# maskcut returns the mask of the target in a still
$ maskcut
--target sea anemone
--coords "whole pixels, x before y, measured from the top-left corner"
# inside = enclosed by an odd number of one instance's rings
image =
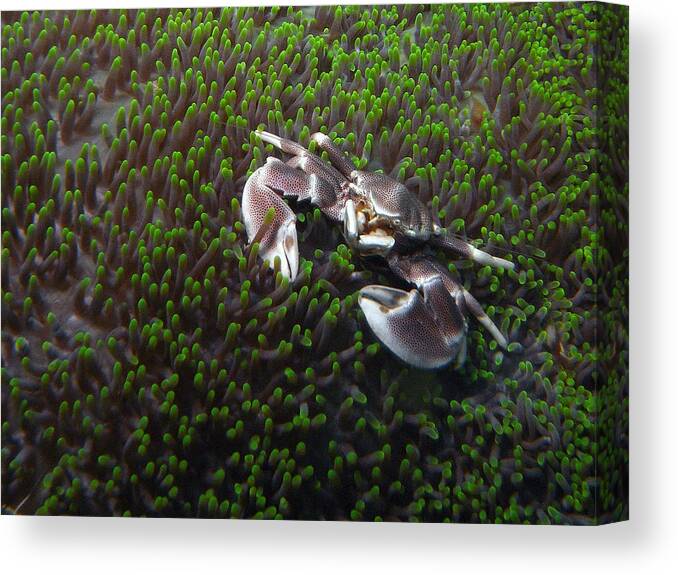
[[[546,4],[94,11],[2,13],[2,498],[4,513],[587,524],[625,519],[628,511],[628,11],[623,6]],[[380,273],[348,250],[338,230],[311,207],[299,213],[300,273],[292,283],[257,256],[258,244],[248,246],[239,208],[244,181],[274,151],[253,134],[260,127],[308,145],[313,131],[327,133],[362,169],[381,170],[401,180],[429,206],[437,224],[514,259],[517,270],[508,272],[440,258],[478,299],[511,342],[505,353],[481,329],[470,329],[468,360],[463,369],[422,372],[404,366],[371,336],[357,304],[356,291]]]

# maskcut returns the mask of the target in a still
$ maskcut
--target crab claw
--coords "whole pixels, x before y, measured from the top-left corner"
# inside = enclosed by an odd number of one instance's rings
[[[465,323],[458,309],[442,286],[431,286],[431,291],[426,294],[426,299],[416,290],[407,291],[378,285],[369,285],[360,290],[358,302],[370,327],[380,341],[398,357],[409,364],[422,369],[435,369],[445,366],[463,351],[465,339]]]
[[[261,258],[274,263],[276,255],[280,260],[280,270],[283,275],[291,280],[295,279],[298,273],[299,258],[298,251],[298,244],[295,223],[294,219],[291,221],[285,221],[278,229],[274,238],[272,233],[270,242],[267,237],[261,240],[260,247]]]
[[[248,180],[243,191],[242,208],[243,217],[249,243],[259,242],[261,259],[267,259],[273,265],[277,255],[280,263],[280,273],[292,280],[297,276],[299,263],[298,244],[295,224],[296,220],[294,213],[280,197],[262,181],[260,167]],[[274,213],[270,213],[270,208],[274,208]]]

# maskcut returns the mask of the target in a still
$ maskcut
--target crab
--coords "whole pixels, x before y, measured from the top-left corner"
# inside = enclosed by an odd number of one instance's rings
[[[467,312],[471,313],[496,341],[501,348],[507,349],[507,340],[484,311],[478,301],[433,256],[430,247],[459,255],[481,264],[511,270],[515,266],[512,262],[489,254],[448,233],[434,222],[423,203],[403,184],[381,173],[357,170],[349,158],[324,133],[314,133],[309,137],[329,157],[329,163],[297,143],[265,131],[256,130],[257,137],[291,156],[286,162],[272,156],[247,179],[243,192],[242,210],[249,243],[259,242],[259,256],[272,263],[278,258],[280,272],[291,280],[296,277],[300,264],[294,212],[282,198],[288,197],[317,206],[330,221],[342,226],[346,244],[362,256],[377,256],[410,290],[380,285],[367,285],[359,290],[358,303],[372,332],[394,354],[409,365],[423,369],[439,369],[455,361],[459,367],[466,358]]]

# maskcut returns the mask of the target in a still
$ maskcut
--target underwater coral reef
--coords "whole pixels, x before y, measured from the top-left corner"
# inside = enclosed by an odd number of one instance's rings
[[[628,9],[593,3],[541,4],[95,11],[2,13],[2,512],[30,514],[596,524],[628,517]],[[375,340],[357,304],[357,290],[369,283],[395,284],[387,271],[374,268],[348,249],[339,229],[309,205],[298,205],[299,275],[292,283],[257,257],[258,245],[248,245],[239,205],[245,180],[270,155],[282,156],[252,132],[259,127],[315,149],[308,136],[324,131],[360,168],[382,171],[406,184],[430,209],[435,223],[515,263],[515,270],[495,269],[439,254],[439,260],[474,295],[511,343],[506,351],[471,321],[467,360],[460,369],[421,371],[403,364]]]

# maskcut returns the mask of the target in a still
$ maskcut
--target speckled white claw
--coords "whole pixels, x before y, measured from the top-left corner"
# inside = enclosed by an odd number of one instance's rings
[[[283,275],[292,280],[297,277],[299,261],[295,214],[275,192],[262,182],[261,174],[265,174],[265,168],[259,168],[247,181],[243,194],[242,209],[244,222],[249,242],[258,241],[260,245],[259,253],[261,258],[270,262],[273,268],[276,256],[280,259],[280,271]],[[275,214],[271,222],[266,222],[266,215],[271,207],[275,208]]]
[[[461,340],[453,343],[445,337],[421,294],[416,290],[407,291],[378,285],[370,285],[360,289],[358,302],[370,327],[379,340],[398,357],[412,366],[424,369],[435,369],[443,367],[457,357]]]

